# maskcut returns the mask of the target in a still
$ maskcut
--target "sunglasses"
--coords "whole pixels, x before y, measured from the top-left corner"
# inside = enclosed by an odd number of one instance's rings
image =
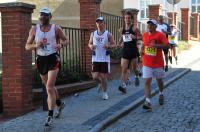
[[[51,15],[46,13],[45,13],[41,13],[40,16],[44,16],[47,17]]]

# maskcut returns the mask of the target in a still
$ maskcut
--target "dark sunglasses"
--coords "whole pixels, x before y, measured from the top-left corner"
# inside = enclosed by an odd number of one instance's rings
[[[51,15],[46,13],[41,13],[40,16],[46,16],[46,17]]]

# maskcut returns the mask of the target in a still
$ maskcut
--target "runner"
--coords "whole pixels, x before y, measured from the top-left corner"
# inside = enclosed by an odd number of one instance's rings
[[[116,44],[113,38],[112,34],[105,29],[105,22],[103,17],[98,17],[96,20],[96,22],[97,30],[91,33],[91,34],[88,46],[92,51],[92,76],[94,80],[98,81],[100,85],[99,86],[103,92],[102,98],[105,100],[106,100],[109,98],[107,92],[107,77],[109,72],[110,74],[110,53],[112,52],[109,50],[116,47]]]
[[[163,59],[162,50],[163,48],[167,48],[169,47],[169,43],[166,37],[161,33],[157,31],[156,32],[157,22],[156,20],[151,20],[147,22],[148,26],[148,32],[145,32],[143,35],[143,46],[141,52],[142,61],[143,65],[143,76],[145,83],[144,89],[145,97],[146,97],[145,102],[143,106],[144,109],[150,110],[152,109],[150,101],[151,91],[151,86],[152,78],[156,78],[159,89],[159,104],[162,105],[163,105],[164,101],[163,89],[164,87],[163,82],[163,78],[165,74],[164,70],[163,69],[164,63]]]
[[[50,24],[50,21],[52,17],[50,10],[46,7],[40,10],[40,24],[38,24],[30,29],[29,36],[27,40],[26,47],[25,45],[26,50],[36,50],[37,58],[36,62],[37,68],[40,74],[42,81],[46,88],[48,96],[47,103],[48,101],[48,116],[46,121],[45,122],[45,126],[49,126],[52,125],[53,119],[53,115],[58,118],[60,116],[61,112],[65,105],[59,98],[58,93],[55,87],[55,83],[60,67],[61,67],[60,58],[57,52],[62,48],[68,45],[69,43],[68,38],[65,36],[60,27],[54,24]],[[57,110],[55,114],[55,115],[54,114],[54,108],[56,104],[57,106]],[[60,43],[60,38],[62,41],[62,43]]]
[[[128,69],[133,70],[135,74],[135,86],[138,86],[139,84],[139,73],[137,69],[137,59],[139,56],[139,52],[137,46],[137,40],[142,38],[138,28],[133,26],[133,25],[131,22],[133,17],[131,13],[132,12],[125,12],[124,19],[125,25],[120,30],[121,35],[119,43],[122,48],[123,48],[122,53],[121,63],[122,71],[121,80],[121,84],[119,87],[119,91],[123,92],[121,93],[126,93],[126,89],[129,76],[128,77],[129,73]]]
[[[164,21],[164,16],[160,15],[159,17],[158,15],[158,24],[156,30],[163,33],[166,37],[167,38],[169,37],[167,36],[171,34],[170,26],[166,23]],[[164,54],[165,58],[165,67],[164,68],[167,73],[168,69],[168,59],[169,49],[163,49]]]
[[[170,34],[168,38],[169,38],[170,47],[170,51],[171,49],[169,58],[171,65],[172,63],[172,57],[174,57],[177,65],[178,63],[177,50],[178,42],[177,38],[177,34],[179,31],[176,27],[176,25],[172,24],[170,25],[171,29],[172,32],[171,35]]]

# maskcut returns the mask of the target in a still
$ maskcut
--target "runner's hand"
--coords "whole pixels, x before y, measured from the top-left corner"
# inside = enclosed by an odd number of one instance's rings
[[[43,41],[40,41],[36,43],[35,47],[36,49],[44,47],[45,43],[44,45]]]
[[[57,51],[58,51],[62,48],[62,44],[55,44],[54,47],[56,50]]]
[[[136,35],[131,34],[131,38],[134,39],[138,38],[136,36]]]

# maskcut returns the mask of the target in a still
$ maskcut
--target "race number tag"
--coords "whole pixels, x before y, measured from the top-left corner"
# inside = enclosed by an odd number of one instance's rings
[[[128,42],[132,41],[132,39],[131,34],[124,34],[123,37],[123,42]]]
[[[145,47],[145,53],[150,56],[156,56],[157,52],[157,48],[151,47]]]

